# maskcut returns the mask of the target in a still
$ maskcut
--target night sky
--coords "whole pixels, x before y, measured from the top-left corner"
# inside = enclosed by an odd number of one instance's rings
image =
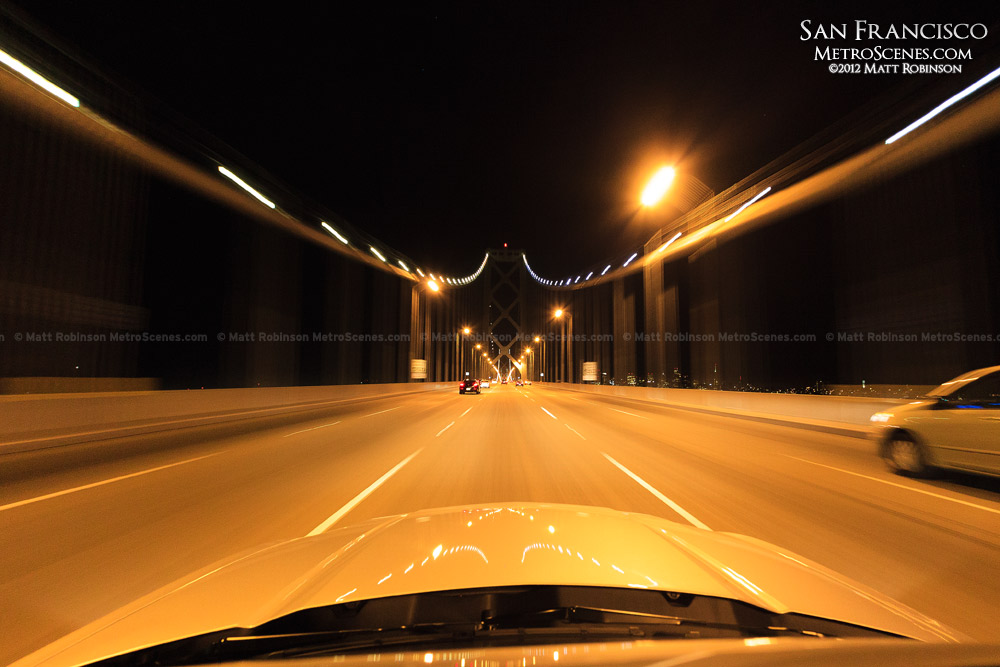
[[[840,23],[862,18],[892,23],[963,20],[996,24],[982,5],[899,3],[775,3],[657,2],[271,3],[253,9],[247,2],[68,2],[19,0],[24,11],[124,86],[172,108],[285,182],[354,225],[427,266],[458,276],[475,270],[484,249],[505,243],[526,249],[534,270],[553,279],[630,251],[678,213],[668,206],[634,215],[643,183],[659,165],[671,163],[719,192],[860,107],[888,98],[905,77],[898,75],[835,75],[813,57],[816,42],[802,40],[801,22]]]

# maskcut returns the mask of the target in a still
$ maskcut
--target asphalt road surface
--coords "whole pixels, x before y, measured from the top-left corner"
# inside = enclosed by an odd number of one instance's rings
[[[458,395],[458,389],[363,401],[290,415],[0,456],[0,664],[5,664],[131,600],[193,570],[257,544],[294,537],[379,516],[452,505],[520,501],[583,504],[646,513],[715,530],[747,534],[792,550],[864,583],[981,641],[1000,641],[1000,483],[972,476],[951,476],[938,480],[912,480],[887,473],[866,440],[679,410],[627,399],[603,397],[537,385],[528,387],[496,386],[478,395]]]

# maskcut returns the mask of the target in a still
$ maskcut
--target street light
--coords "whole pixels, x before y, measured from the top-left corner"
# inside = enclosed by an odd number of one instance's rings
[[[562,359],[559,368],[558,380],[572,382],[573,369],[572,352],[572,331],[572,315],[561,308],[557,308],[554,312],[555,318],[562,320],[561,333],[562,341]],[[568,327],[568,338],[566,333]]]
[[[675,169],[669,166],[665,166],[658,170],[650,180],[643,192],[641,196],[641,203],[648,208],[658,204],[675,179],[676,173]]]
[[[651,208],[659,204],[668,190],[672,190],[671,199],[671,205],[679,211],[686,212],[714,196],[714,191],[702,181],[690,174],[686,173],[678,174],[674,167],[665,166],[655,173],[641,194],[640,201],[643,207]]]

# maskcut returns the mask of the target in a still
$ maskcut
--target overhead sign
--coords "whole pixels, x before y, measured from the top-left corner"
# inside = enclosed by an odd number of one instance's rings
[[[596,382],[598,379],[598,367],[597,362],[583,362],[582,367],[582,382]]]
[[[427,379],[427,361],[423,359],[411,359],[411,379]]]

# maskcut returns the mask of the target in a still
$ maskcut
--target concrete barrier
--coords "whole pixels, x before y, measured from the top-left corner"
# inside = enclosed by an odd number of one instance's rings
[[[689,410],[716,413],[777,423],[785,423],[838,434],[861,436],[865,435],[872,414],[910,401],[895,399],[880,399],[798,394],[782,394],[621,386],[574,384],[546,384],[545,387],[653,402]]]
[[[453,383],[399,383],[394,384],[340,385],[333,386],[94,393],[0,396],[0,453],[8,453],[56,445],[151,432],[284,413],[352,401],[453,388]]]

